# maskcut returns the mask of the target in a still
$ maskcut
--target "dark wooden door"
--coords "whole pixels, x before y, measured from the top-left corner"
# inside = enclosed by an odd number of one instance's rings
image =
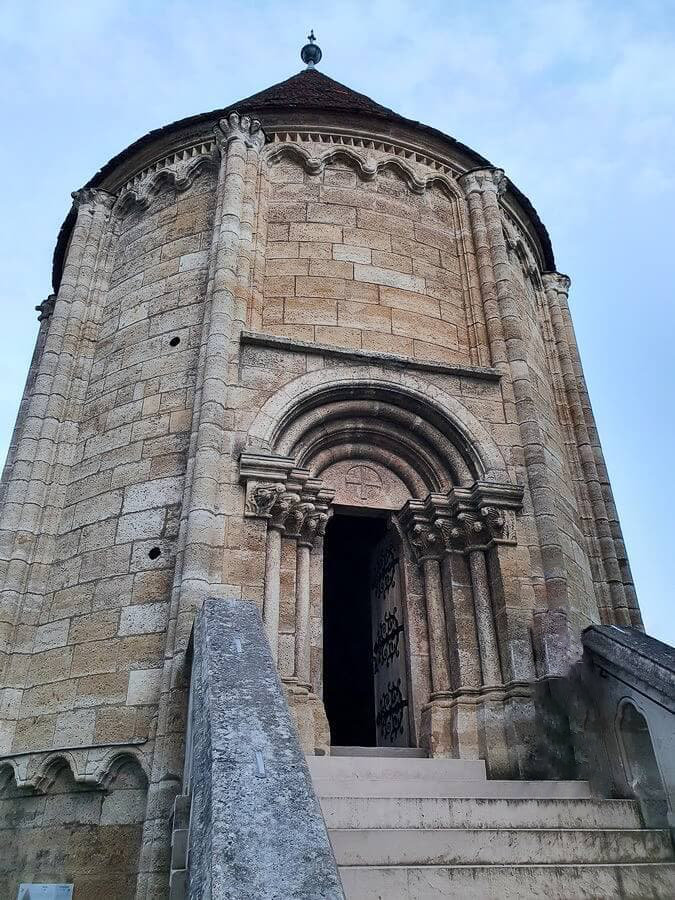
[[[392,533],[388,533],[379,543],[374,552],[370,572],[370,585],[373,645],[373,663],[377,746],[409,746],[410,737],[408,699],[408,685],[406,661],[406,637],[404,628],[403,599],[398,552]]]

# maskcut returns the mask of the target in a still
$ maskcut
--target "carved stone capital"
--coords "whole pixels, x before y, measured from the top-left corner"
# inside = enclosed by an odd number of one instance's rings
[[[299,494],[293,492],[283,491],[277,498],[271,509],[268,521],[270,527],[285,531],[287,521],[292,515],[291,524],[293,524],[297,515],[297,507],[300,502],[300,498]]]
[[[106,191],[99,189],[86,187],[71,193],[75,206],[79,209],[83,207],[89,206],[93,211],[98,208],[108,213],[111,211],[116,200],[116,196]]]
[[[498,197],[504,193],[508,185],[508,180],[505,175],[503,170],[491,167],[489,168],[471,170],[460,177],[458,181],[467,196],[472,193],[493,193]]]
[[[252,516],[268,518],[271,514],[272,509],[277,501],[284,492],[284,487],[283,483],[268,484],[264,483],[249,482],[247,486],[246,507],[246,512]]]
[[[445,493],[431,493],[423,500],[409,500],[399,514],[399,521],[407,536],[417,562],[421,562],[427,558],[441,558],[444,554],[452,552],[465,553],[480,549],[485,549],[495,543],[515,544],[515,512],[521,508],[523,489],[519,486],[478,481],[470,489],[452,488]]]
[[[226,117],[219,120],[218,124],[214,129],[216,140],[221,149],[227,148],[231,142],[240,140],[248,147],[260,151],[265,144],[265,135],[260,122],[245,115],[241,116],[234,110]]]
[[[552,290],[568,295],[571,283],[570,278],[566,275],[556,272],[548,272],[543,274],[542,278],[545,290],[548,292]]]
[[[298,534],[298,544],[306,546],[313,547],[317,537],[323,537],[329,517],[329,513],[320,511],[317,507],[312,504],[312,510],[308,512],[303,522]]]
[[[309,517],[316,511],[313,503],[305,501],[300,498],[298,502],[293,503],[286,516],[285,523],[285,532],[288,537],[299,538]]]
[[[422,562],[426,559],[441,559],[445,553],[444,543],[441,534],[432,522],[416,522],[408,532],[408,539],[418,562]]]
[[[426,559],[441,559],[446,553],[444,538],[442,532],[430,511],[428,501],[410,500],[405,504],[399,516],[399,522],[408,539],[409,544],[416,562],[420,564]]]
[[[38,305],[34,309],[39,313],[38,317],[38,321],[41,322],[50,318],[54,309],[56,298],[56,294],[51,294]]]

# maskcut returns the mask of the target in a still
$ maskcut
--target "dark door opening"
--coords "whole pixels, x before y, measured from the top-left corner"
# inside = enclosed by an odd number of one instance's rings
[[[331,733],[331,744],[335,746],[376,746],[376,736],[370,584],[369,570],[375,549],[387,531],[386,519],[338,514],[328,524],[324,546],[324,702]]]

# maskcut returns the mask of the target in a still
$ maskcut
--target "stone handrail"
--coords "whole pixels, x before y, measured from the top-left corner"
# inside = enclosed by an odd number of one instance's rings
[[[209,598],[204,603],[194,625],[191,688],[185,784],[182,797],[177,798],[173,848],[183,842],[186,848],[184,874],[172,873],[172,897],[254,900],[345,900],[329,838],[294,724],[288,708],[256,605],[250,602]],[[182,839],[176,840],[177,832],[183,830]]]

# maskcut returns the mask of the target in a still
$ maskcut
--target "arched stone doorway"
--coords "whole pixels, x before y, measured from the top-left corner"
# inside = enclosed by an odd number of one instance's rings
[[[647,720],[634,703],[627,699],[623,699],[618,706],[615,724],[623,767],[630,793],[640,801],[644,818],[651,824],[661,825],[667,822],[668,804],[667,795],[655,753]]]
[[[325,370],[299,378],[265,405],[249,433],[250,448],[241,455],[240,476],[246,485],[246,514],[267,520],[263,619],[307,749],[323,752],[346,740],[375,745],[420,745],[434,755],[485,757],[496,717],[484,704],[504,703],[503,660],[510,661],[505,581],[499,576],[516,541],[515,513],[521,506],[522,489],[508,481],[499,452],[476,420],[452,398],[403,374],[397,383]],[[360,670],[361,685],[351,684],[358,701],[360,726],[349,732],[349,700],[336,701],[336,690]],[[362,648],[359,665],[338,667],[340,641],[349,640],[349,631]],[[387,554],[396,562],[394,584],[378,591],[376,572]],[[349,609],[341,626],[337,605]],[[279,626],[293,616],[292,630]],[[499,752],[504,752],[504,722]]]

